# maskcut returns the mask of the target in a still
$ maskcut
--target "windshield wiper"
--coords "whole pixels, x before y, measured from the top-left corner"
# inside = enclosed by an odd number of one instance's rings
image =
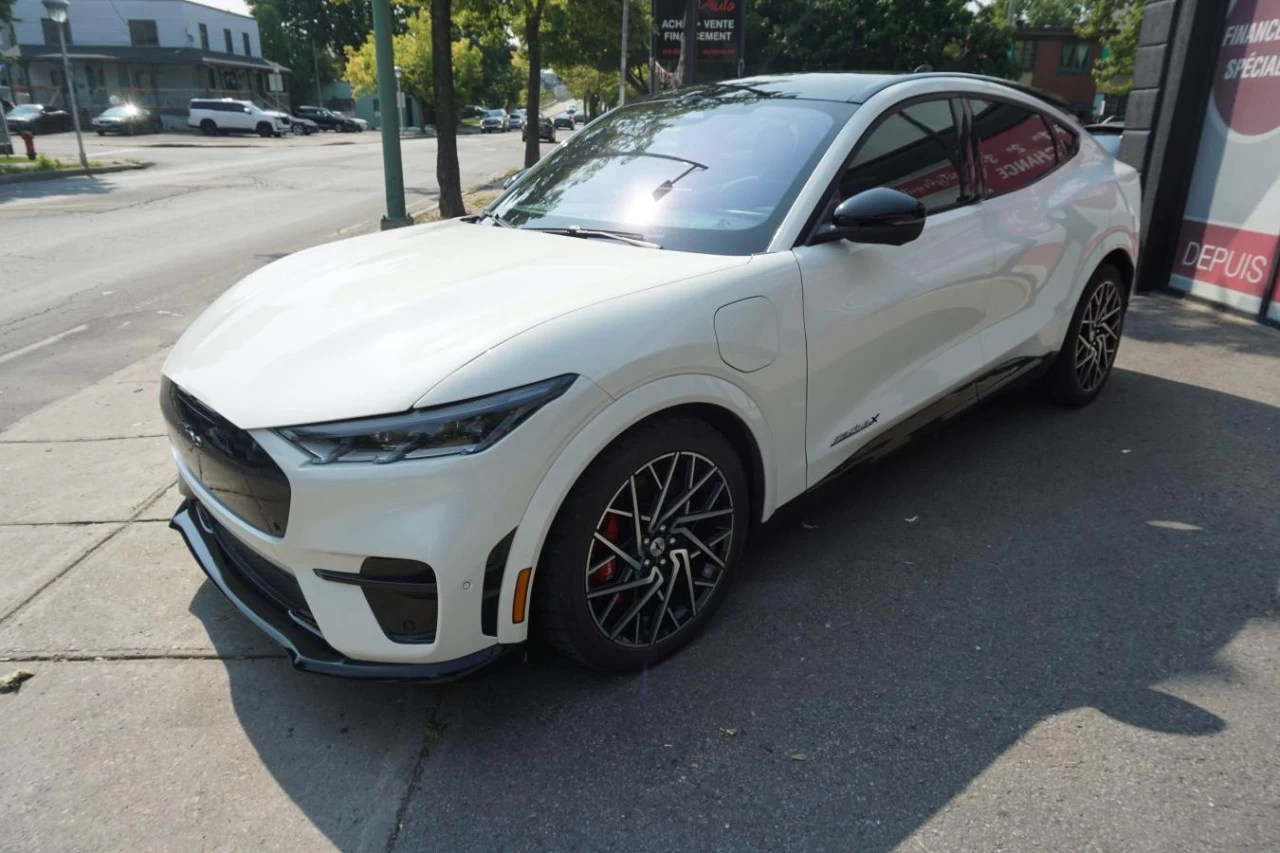
[[[575,225],[562,228],[524,228],[523,230],[589,239],[596,238],[610,239],[640,248],[661,249],[662,245],[644,240],[642,235],[624,232],[585,228]]]
[[[488,219],[502,227],[509,228],[516,228],[516,226],[507,220],[496,214],[488,210],[483,210],[469,219],[473,222],[478,222],[484,219]]]

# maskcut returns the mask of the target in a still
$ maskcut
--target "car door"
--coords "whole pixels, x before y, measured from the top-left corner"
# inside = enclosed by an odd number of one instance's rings
[[[982,367],[981,333],[993,260],[975,206],[974,165],[961,142],[964,113],[959,99],[935,96],[904,102],[885,111],[859,140],[815,221],[824,221],[840,200],[873,187],[893,187],[923,202],[928,215],[920,238],[903,246],[859,245],[844,241],[799,246],[794,250],[802,272],[809,375],[806,438],[810,486],[816,483],[878,437],[887,442],[895,429],[914,413],[941,416],[973,400],[970,380]]]
[[[1070,170],[1061,168],[1079,148],[1073,132],[1027,105],[991,98],[969,98],[968,102],[985,191],[982,208],[995,263],[988,309],[990,327],[984,334],[984,351],[995,366],[1014,364],[1028,355],[1040,355],[1049,344],[1036,342],[1046,327],[1053,326],[1073,294],[1076,265],[1088,247],[1069,235],[1098,233],[1097,226],[1072,227],[1074,193],[1069,185]],[[1053,130],[1057,129],[1061,138],[1056,144]]]

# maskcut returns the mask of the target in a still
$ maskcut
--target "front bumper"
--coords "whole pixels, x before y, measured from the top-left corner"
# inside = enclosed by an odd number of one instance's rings
[[[181,504],[169,525],[181,534],[193,556],[213,583],[250,621],[286,650],[294,666],[299,670],[328,675],[380,680],[449,681],[472,675],[496,663],[517,646],[496,644],[455,660],[433,663],[389,663],[349,659],[329,646],[305,617],[283,607],[253,581],[252,576],[230,551],[222,546],[196,500],[188,499]]]

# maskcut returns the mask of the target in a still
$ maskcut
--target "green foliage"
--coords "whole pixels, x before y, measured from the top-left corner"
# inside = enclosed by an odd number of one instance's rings
[[[1074,27],[1084,19],[1087,7],[1094,4],[1088,0],[1082,2],[1075,0],[1015,0],[1015,14],[1024,25],[1035,27]],[[996,5],[1006,9],[1008,0],[996,0]]]
[[[964,0],[757,0],[747,6],[747,73],[834,70],[901,72],[927,63],[937,69],[1012,76],[1014,71],[1010,58],[1011,31],[992,5],[975,9]]]
[[[1095,62],[1092,72],[1099,90],[1108,95],[1123,95],[1130,92],[1144,5],[1142,0],[1093,0],[1082,23],[1076,31],[1083,38],[1100,41],[1105,55]]]
[[[404,32],[393,35],[393,52],[395,64],[402,68],[401,89],[424,102],[433,103],[433,81],[431,27],[429,16],[425,10],[407,17]],[[458,104],[470,102],[483,82],[484,69],[482,51],[468,40],[460,39],[453,42],[451,50],[455,95]],[[356,94],[374,94],[377,90],[375,52],[372,32],[357,48],[346,47],[344,79],[351,83]]]
[[[546,11],[546,31],[543,44],[543,56],[546,64],[556,69],[574,96],[585,99],[589,96],[586,88],[581,91],[570,80],[570,76],[584,84],[594,81],[588,71],[612,72],[612,89],[616,95],[620,61],[621,3],[616,0],[572,0],[572,2],[549,5]],[[644,0],[626,0],[630,3],[629,14],[627,63],[629,83],[637,90],[646,89],[650,26],[649,3]]]
[[[317,75],[321,86],[338,79],[344,48],[362,45],[371,26],[370,0],[247,0],[254,17],[258,22],[264,57],[290,68],[286,81],[295,103],[310,103],[316,99]]]
[[[14,0],[0,0],[0,25],[11,25],[15,22],[12,16],[12,9]]]

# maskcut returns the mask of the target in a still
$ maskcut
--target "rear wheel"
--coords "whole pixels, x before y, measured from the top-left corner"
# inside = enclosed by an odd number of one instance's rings
[[[1111,373],[1122,334],[1125,308],[1123,279],[1115,267],[1105,263],[1097,269],[1081,296],[1057,359],[1044,380],[1050,393],[1063,405],[1082,406],[1090,402],[1100,393]]]
[[[200,122],[200,129],[205,135],[212,136],[216,136],[218,133],[218,128],[215,122],[209,119],[205,119]]]
[[[545,637],[564,654],[593,668],[620,672],[656,663],[686,645],[710,618],[722,599],[743,548],[749,520],[747,480],[739,457],[724,436],[702,421],[678,415],[644,424],[617,441],[588,468],[560,510],[544,548],[535,585],[534,619]]]

